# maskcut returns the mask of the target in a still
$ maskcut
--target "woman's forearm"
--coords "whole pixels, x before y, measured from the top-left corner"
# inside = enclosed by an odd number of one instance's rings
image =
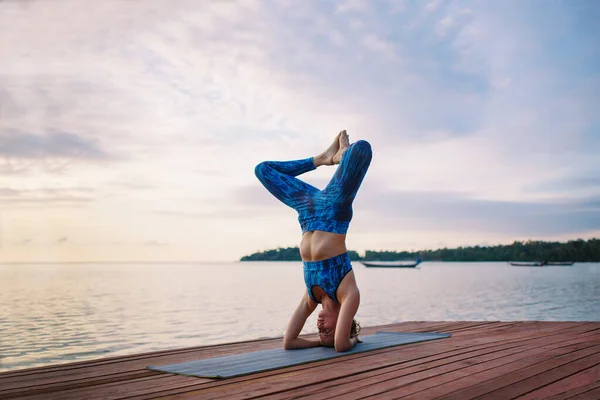
[[[284,340],[284,349],[289,350],[307,348],[318,347],[322,345],[318,339],[306,339],[297,337],[289,340]]]

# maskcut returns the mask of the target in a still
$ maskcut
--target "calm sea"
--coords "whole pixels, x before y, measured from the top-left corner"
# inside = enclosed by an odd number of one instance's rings
[[[291,314],[304,294],[301,262],[251,262],[244,263],[150,264],[0,264],[0,371],[180,347],[196,346],[282,335]],[[356,317],[363,326],[418,320],[499,320],[600,321],[600,264],[576,264],[570,267],[512,267],[505,263],[423,263],[419,269],[368,269],[355,262],[354,267],[361,293],[361,305]],[[307,322],[304,332],[316,332],[315,312]]]

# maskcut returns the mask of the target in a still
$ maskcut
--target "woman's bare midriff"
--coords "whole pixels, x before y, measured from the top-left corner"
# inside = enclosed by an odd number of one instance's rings
[[[303,261],[316,261],[323,260],[342,254],[347,251],[345,241],[346,235],[327,232],[317,230],[304,233],[300,245],[300,254]]]

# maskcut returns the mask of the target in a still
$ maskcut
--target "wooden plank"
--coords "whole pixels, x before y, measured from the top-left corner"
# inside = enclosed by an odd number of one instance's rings
[[[465,389],[456,391],[440,398],[446,400],[457,399],[474,398],[485,395],[496,390],[527,378],[531,377],[576,360],[598,353],[600,350],[600,345],[594,345],[594,346],[560,355],[554,355],[549,359],[546,355],[525,361],[513,363],[512,368],[503,370],[500,375],[497,370],[494,377],[484,376],[485,381],[482,382],[482,376],[471,376],[472,382],[478,382]]]
[[[360,375],[347,377],[340,380],[332,380],[328,381],[302,389],[300,393],[307,396],[313,394],[322,389],[330,389],[334,386],[338,386],[347,387],[351,382],[354,391],[357,385],[363,385],[362,379],[372,376],[375,377],[373,383],[376,384],[380,383],[384,378],[383,374],[391,372],[395,370],[414,365],[418,365],[418,363],[408,362],[402,364],[398,367],[381,369],[372,373],[361,373]],[[472,357],[494,352],[505,351],[516,348],[516,352],[523,351],[524,347],[518,347],[524,345],[516,344],[506,341],[494,346],[484,347],[474,347],[471,354],[464,350],[446,353],[446,357],[443,361],[448,362],[459,361],[465,359],[472,363],[476,363],[474,359],[469,359]],[[566,343],[564,337],[554,337],[554,340],[544,342],[542,338],[527,342],[528,348],[540,346],[545,343],[545,348],[549,348],[548,344],[553,342],[560,346],[566,345],[572,343],[583,342],[589,339],[585,337]],[[440,357],[430,357],[420,360],[424,362],[430,362],[439,359],[443,359]],[[273,398],[286,398],[286,394],[273,396]],[[428,367],[435,367],[433,364]]]
[[[50,366],[38,367],[0,373],[0,382],[8,383],[7,379],[11,377],[34,375],[38,378],[45,372],[53,373],[61,371],[70,371],[87,367],[96,368],[101,365],[120,363],[128,361],[156,358],[162,356],[171,356],[188,353],[193,353],[195,357],[197,352],[205,353],[210,352],[221,355],[233,353],[246,349],[257,349],[256,344],[266,343],[279,343],[282,338],[273,338],[226,344],[222,344],[207,346],[168,350],[132,355],[105,358],[88,361],[82,361],[64,364]],[[378,330],[404,332],[409,331],[420,332],[443,329],[445,326],[450,328],[466,324],[481,324],[481,322],[410,322],[408,323],[392,324],[375,327],[365,327],[362,331],[366,334],[372,333]],[[223,348],[227,348],[222,352],[218,350]]]
[[[81,392],[85,393],[87,397],[91,396],[91,393],[96,393],[97,388],[107,387],[107,388],[115,386],[118,387],[125,387],[129,385],[134,385],[140,382],[160,382],[172,376],[173,375],[166,375],[162,377],[152,375],[154,376],[149,376],[100,384],[96,386],[88,386],[66,389],[63,390],[59,388],[57,390],[43,391],[34,391],[18,393],[18,399],[23,400],[36,399],[42,397],[48,397],[59,396],[66,399],[69,398],[69,394]],[[81,394],[79,396],[81,399]]]
[[[575,396],[569,397],[568,400],[595,400],[600,399],[600,387],[597,387],[597,388],[587,391]]]
[[[148,371],[145,366],[152,365],[157,365],[191,361],[199,359],[231,354],[238,352],[275,348],[282,346],[278,340],[260,343],[255,343],[253,347],[241,346],[225,347],[217,349],[205,348],[192,352],[160,355],[156,357],[140,357],[130,360],[120,361],[116,359],[109,363],[100,362],[96,364],[92,363],[88,365],[72,368],[45,369],[38,374],[32,373],[22,376],[11,376],[5,377],[0,374],[0,395],[4,390],[21,387],[60,384],[66,381],[74,381],[105,376],[109,374]]]
[[[443,395],[456,389],[463,387],[469,387],[468,379],[476,380],[474,379],[483,380],[486,378],[481,375],[477,375],[463,379],[458,376],[453,375],[451,376],[447,376],[442,380],[433,380],[421,382],[405,387],[403,390],[404,395],[415,393],[417,390],[422,390],[432,388],[430,391],[419,391],[414,398],[432,398],[439,395]],[[558,342],[558,346],[569,345],[578,341],[582,343],[590,343],[589,335],[582,335],[576,339],[572,339],[568,341]],[[544,346],[545,351],[555,347],[556,346]],[[600,338],[594,334],[596,339],[593,343],[597,343]],[[493,374],[495,372],[490,370],[489,372]],[[506,371],[511,372],[510,368]],[[560,340],[566,340],[561,337]],[[447,382],[451,383],[443,385]]]
[[[505,357],[509,355],[522,353],[523,349],[519,347],[497,352],[493,352],[488,349],[474,352],[464,353],[450,357],[437,358],[427,358],[425,363],[406,362],[391,368],[383,368],[379,370],[367,373],[359,373],[345,378],[324,382],[297,390],[288,391],[265,397],[267,399],[280,399],[291,398],[299,394],[307,397],[317,396],[349,398],[359,398],[373,394],[384,394],[382,385],[399,384],[404,384],[425,379],[429,380],[438,374],[463,368],[467,366]]]
[[[486,325],[482,326],[473,327],[467,330],[462,331],[454,331],[452,336],[479,335],[485,333],[501,330],[505,331],[509,328],[514,327],[522,323],[520,322],[493,322]]]
[[[306,382],[312,382],[312,386],[317,382],[330,381],[334,379],[368,371],[378,370],[383,367],[408,361],[404,358],[411,357],[423,358],[423,349],[435,345],[434,341],[429,343],[423,343],[421,347],[411,353],[407,352],[406,346],[401,346],[393,351],[388,351],[385,355],[372,354],[373,358],[357,360],[353,359],[345,359],[343,365],[335,365],[322,367],[313,363],[311,369],[305,372],[297,372],[258,377],[241,385],[224,385],[217,382],[202,387],[201,391],[190,393],[190,397],[201,395],[204,398],[217,398],[225,395],[233,398],[242,393],[256,396],[260,396],[279,391],[293,389],[297,387],[306,386]],[[180,392],[174,391],[159,394],[163,395],[174,395]],[[438,342],[446,341],[451,339],[444,339]],[[564,341],[560,337],[559,342]],[[447,345],[439,348],[447,348]]]
[[[600,381],[600,363],[593,366],[561,379],[532,391],[519,397],[519,400],[535,400],[548,398],[558,393],[567,392],[573,389],[577,389]]]
[[[31,385],[23,387],[14,387],[0,392],[0,400],[12,399],[16,396],[35,395],[35,394],[81,387],[88,387],[100,384],[115,382],[122,382],[128,380],[154,376],[157,375],[149,371],[142,370],[137,372],[132,372],[112,374],[107,374],[103,376],[97,376],[90,378],[64,382],[53,385]]]
[[[535,375],[511,385],[484,395],[485,399],[493,400],[498,399],[514,398],[539,388],[549,385],[554,382],[559,381],[576,373],[600,365],[600,346],[596,353],[584,358],[572,362],[539,374]]]
[[[547,350],[535,344],[524,348],[520,347],[497,352],[488,353],[446,363],[432,363],[398,371],[392,371],[383,376],[379,375],[369,380],[363,380],[358,377],[351,387],[347,385],[339,385],[334,388],[326,388],[318,392],[310,392],[328,397],[338,397],[348,399],[356,399],[376,395],[395,398],[405,396],[417,392],[413,397],[418,399],[435,398],[440,395],[439,391],[430,396],[426,391],[421,391],[425,387],[436,387],[445,382],[452,382],[456,379],[480,372],[486,371],[529,357],[552,353]],[[574,347],[576,348],[589,346],[582,341]],[[555,354],[561,354],[561,350],[557,350]],[[411,388],[410,384],[414,384]]]
[[[302,392],[303,395],[307,395],[312,394],[317,392],[314,389],[320,389],[331,390],[332,387],[338,385],[343,388],[341,393],[351,392],[355,392],[360,387],[356,387],[363,384],[362,377],[363,379],[364,374],[359,374],[361,375],[348,377],[346,382],[331,381],[320,384],[321,388],[313,385],[309,388],[305,388]],[[376,376],[371,383],[376,387],[381,384],[382,380],[384,380],[384,376]],[[346,390],[348,386],[346,383],[351,383],[349,382],[353,381],[351,390]],[[475,363],[475,359],[471,359],[467,361],[470,363]],[[287,398],[283,395],[281,396],[276,396],[273,398]],[[404,373],[411,372],[416,372],[413,370],[408,371],[403,371]],[[563,339],[558,339],[560,346]],[[339,394],[337,393],[329,393],[329,395]],[[391,374],[391,377],[394,378],[394,374]],[[583,339],[580,341],[584,341],[587,339]],[[536,343],[535,346],[539,346]],[[432,364],[430,367],[434,367]]]
[[[131,361],[141,361],[137,363],[133,363],[136,367],[150,365],[154,362],[169,363],[173,360],[173,362],[183,362],[189,359],[184,355],[190,355],[196,359],[213,357],[269,348],[276,348],[281,345],[282,337],[241,342],[220,344],[207,346],[168,350],[123,356],[113,357],[48,366],[31,368],[5,372],[0,373],[0,384],[9,385],[12,377],[23,377],[31,375],[38,379],[42,378],[46,374],[53,374],[59,372],[71,372],[88,367],[95,370],[100,366],[105,365],[121,364]],[[391,327],[398,332],[412,331],[417,332],[422,332],[432,329],[436,329],[453,324],[446,322],[407,322],[407,323],[383,325],[379,327],[363,327],[364,334],[368,334]],[[303,335],[303,337],[313,337],[316,335]]]
[[[460,329],[463,327],[476,324],[479,325],[483,322],[463,321],[438,321],[440,322],[419,323],[419,325],[410,328],[400,324],[391,324],[387,326],[371,328],[368,333],[370,334],[378,331],[385,332],[408,332],[406,331],[415,332],[448,332],[452,330]],[[361,331],[361,335],[365,335],[366,332]]]
[[[278,343],[282,338],[272,338],[226,344],[221,344],[208,346],[169,350],[146,353],[126,356],[110,357],[89,361],[83,361],[64,364],[11,371],[0,373],[0,383],[3,380],[12,376],[20,376],[34,374],[39,378],[40,374],[47,371],[49,372],[68,371],[88,366],[95,368],[101,365],[119,363],[126,361],[145,359],[162,356],[169,356],[179,354],[202,352],[211,352],[220,348],[227,347],[226,353],[234,352],[241,350],[245,347],[250,348],[255,348],[256,344],[267,342]],[[441,330],[445,327],[451,328],[458,327],[462,324],[472,324],[472,322],[409,322],[411,323],[390,324],[371,328],[367,327],[362,330],[366,333],[376,332],[376,330],[401,332],[406,331],[412,331],[419,332],[435,330]],[[389,327],[393,329],[385,329]]]
[[[285,369],[285,376],[281,377],[282,371],[271,371],[238,378],[234,378],[223,381],[210,383],[210,386],[214,389],[212,393],[229,393],[228,390],[239,391],[250,385],[261,384],[265,378],[267,381],[266,386],[271,385],[271,380],[294,380],[294,382],[306,375],[311,376],[315,374],[311,371],[319,367],[325,371],[332,368],[337,368],[335,364],[339,363],[338,359],[333,361],[310,363],[312,364],[288,368]],[[361,353],[344,357],[343,364],[358,360],[361,365],[365,364],[372,368],[376,369],[380,367],[382,363],[397,357],[395,354],[391,354],[388,349],[382,349],[375,352]],[[368,360],[364,361],[363,358],[374,358],[370,361]],[[410,345],[398,346],[407,348]],[[201,394],[204,398],[205,393]],[[167,393],[161,393],[162,396]],[[379,354],[380,358],[376,358]]]
[[[174,394],[174,392],[170,392],[172,393],[164,393],[167,394]],[[432,346],[435,345],[432,341],[431,344]],[[565,326],[563,326],[559,328],[561,328],[561,329]],[[449,339],[444,339],[447,340]],[[534,324],[533,326],[535,326]],[[581,324],[580,323],[580,325],[581,325]],[[313,368],[314,368],[314,367],[313,366]],[[211,385],[212,387],[212,384]],[[268,383],[268,385],[269,385],[269,384]],[[175,393],[176,393],[176,392],[175,391]]]
[[[128,397],[137,394],[151,393],[153,391],[170,387],[178,387],[192,382],[197,378],[163,374],[165,375],[142,378],[120,382],[116,382],[90,387],[86,387],[48,392],[43,392],[26,396],[19,396],[17,400],[33,400],[41,398],[48,398],[55,397],[61,400],[77,400],[84,399],[88,400],[99,399],[115,399]]]
[[[243,347],[254,346],[266,342],[274,342],[281,341],[282,337],[267,338],[244,341],[183,348],[178,348],[126,355],[106,357],[90,360],[79,361],[43,366],[20,369],[13,371],[0,372],[0,378],[7,378],[16,376],[37,375],[41,373],[71,370],[83,367],[110,364],[117,362],[145,359],[167,355],[173,355],[182,354],[190,352],[219,350],[220,348]]]
[[[0,399],[21,392],[48,390],[52,388],[61,388],[65,389],[85,386],[89,386],[123,380],[155,375],[159,375],[162,373],[148,370],[144,366],[140,366],[133,370],[129,368],[124,371],[118,371],[122,369],[118,364],[112,368],[108,367],[100,367],[96,370],[92,369],[88,369],[82,372],[66,372],[60,375],[53,375],[49,377],[44,377],[36,382],[35,376],[30,377],[19,386],[19,381],[13,381],[8,385],[1,384]],[[203,381],[210,381],[210,379],[206,379]]]
[[[194,351],[176,352],[175,354],[161,353],[157,356],[147,357],[122,357],[126,360],[120,362],[118,357],[109,363],[101,362],[96,363],[86,362],[84,366],[79,363],[76,368],[67,368],[60,366],[55,369],[43,368],[40,374],[29,373],[23,376],[15,376],[11,374],[6,378],[0,377],[0,396],[10,396],[20,392],[26,392],[26,387],[29,391],[36,392],[42,390],[47,390],[53,387],[67,389],[90,385],[107,383],[121,379],[134,378],[151,374],[162,374],[157,372],[146,370],[146,365],[157,365],[189,361],[206,358],[238,353],[245,351],[254,351],[272,348],[278,348],[282,343],[278,340],[243,342],[241,346],[237,344],[232,346],[211,346]],[[447,323],[409,323],[397,328],[399,331],[404,330],[422,329],[426,330],[442,326],[448,326]],[[206,379],[197,381],[205,384]]]
[[[405,386],[403,389],[403,393],[405,396],[419,391],[414,398],[432,398],[446,394],[454,390],[467,387],[478,380],[484,380],[487,378],[482,375],[473,375],[473,377],[462,377],[453,374],[440,379],[434,379]],[[589,332],[571,339],[567,339],[562,336],[558,337],[557,346],[569,345],[576,342],[593,344],[598,342],[600,338],[595,332]],[[545,351],[556,346],[544,346]],[[485,375],[493,374],[495,372],[490,370]],[[495,371],[499,375],[500,371]],[[511,372],[510,368],[506,371]],[[469,379],[473,381],[469,383]]]
[[[477,321],[473,322],[468,322],[462,325],[452,326],[449,327],[453,333],[457,333],[466,331],[470,331],[474,329],[488,327],[493,324],[492,322],[484,321]]]
[[[539,338],[534,341],[530,341],[525,344],[514,344],[508,342],[486,347],[476,347],[472,349],[451,352],[421,359],[422,363],[418,362],[405,362],[397,366],[380,369],[372,372],[353,375],[337,380],[330,380],[308,387],[293,392],[294,396],[299,393],[305,396],[313,395],[321,390],[330,390],[337,385],[347,389],[351,384],[352,389],[342,392],[343,393],[357,390],[361,386],[371,383],[377,385],[387,378],[391,379],[399,376],[400,370],[404,368],[416,365],[422,365],[428,368],[433,368],[439,365],[431,361],[441,360],[440,365],[446,364],[457,361],[467,360],[469,364],[476,364],[475,356],[483,356],[490,354],[500,357],[502,352],[510,353],[511,349],[515,354],[523,351],[527,348],[536,348],[543,345],[545,349],[550,349],[549,344],[553,343],[558,347],[575,343],[581,343],[590,340],[584,336],[578,339],[574,339],[567,343],[561,335],[551,340],[547,339]],[[285,393],[279,395],[275,395],[269,398],[289,398]],[[401,371],[403,375],[417,371],[411,369]],[[371,382],[363,380],[370,377],[374,377]]]
[[[570,389],[565,392],[560,393],[544,399],[546,400],[564,400],[571,399],[576,396],[586,393],[594,389],[600,388],[600,379],[596,380],[598,381],[576,388]]]
[[[405,345],[236,378],[224,380],[215,380],[156,373],[145,369],[145,365],[157,365],[194,360],[282,346],[280,338],[276,338],[182,349],[176,349],[0,373],[0,398],[20,398],[24,400],[37,398],[88,399],[146,398],[159,396],[177,398],[246,398],[255,396],[275,398],[338,396],[352,398],[372,392],[387,397],[407,395],[422,399],[440,389],[447,389],[442,395],[474,392],[474,396],[527,396],[524,400],[556,395],[560,389],[571,397],[593,394],[598,388],[593,380],[600,363],[600,322],[474,321],[441,321],[433,322],[415,321],[363,328],[363,336],[377,331],[414,332],[436,331],[454,333],[451,338]],[[498,386],[498,380],[507,376],[510,383]],[[484,383],[488,384],[483,394],[478,394]],[[487,382],[471,379],[475,374]]]
[[[482,365],[475,368],[470,367],[457,373],[453,373],[440,377],[442,379],[433,379],[406,386],[390,393],[394,395],[401,393],[395,397],[418,399],[428,399],[439,398],[462,389],[470,389],[481,382],[496,378],[501,378],[508,375],[514,370],[529,365],[534,365],[548,360],[548,357],[560,356],[563,350],[561,349],[555,352],[542,352],[546,359],[529,360],[524,357],[519,358],[508,363]],[[456,397],[472,398],[462,392]]]
[[[6,379],[0,375],[0,395],[6,390],[19,387],[61,384],[67,381],[76,381],[101,377],[111,374],[132,372],[139,373],[143,371],[157,373],[146,369],[147,365],[160,365],[190,361],[227,355],[248,351],[255,351],[281,347],[281,342],[277,340],[244,346],[237,345],[230,348],[225,347],[217,349],[203,348],[194,352],[167,354],[156,357],[146,357],[123,361],[115,360],[110,363],[104,363],[92,364],[77,368],[53,370],[46,370],[39,374],[28,374],[24,376],[10,376]]]

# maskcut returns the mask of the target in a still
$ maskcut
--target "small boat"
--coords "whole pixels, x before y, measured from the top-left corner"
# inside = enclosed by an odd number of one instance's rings
[[[422,262],[421,259],[417,259],[417,260],[413,262],[399,261],[360,261],[365,267],[374,268],[415,268]]]
[[[535,262],[510,262],[510,265],[515,266],[524,266],[537,267],[541,267],[546,265],[546,261],[540,261],[542,262],[537,261]]]
[[[567,261],[565,262],[547,262],[546,265],[549,266],[570,266],[574,264],[574,261]]]

